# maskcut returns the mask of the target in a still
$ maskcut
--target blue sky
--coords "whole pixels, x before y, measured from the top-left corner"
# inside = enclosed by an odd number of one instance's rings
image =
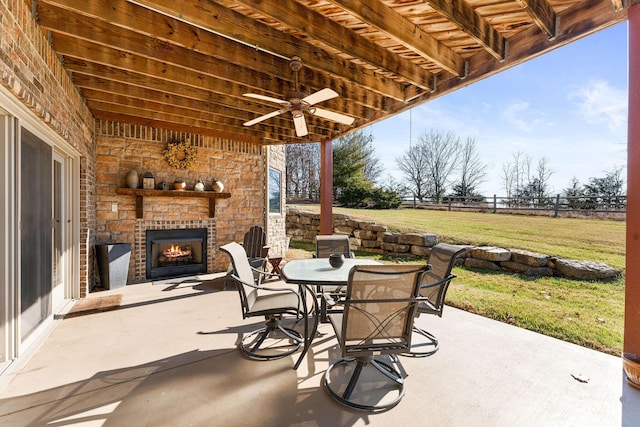
[[[533,168],[543,156],[548,158],[548,166],[553,172],[549,183],[553,194],[562,192],[574,175],[583,185],[591,177],[604,176],[604,172],[620,166],[625,167],[624,175],[626,179],[627,109],[627,26],[626,22],[587,37],[520,65],[442,97],[364,129],[373,135],[375,152],[385,166],[385,177],[389,174],[400,180],[401,175],[394,160],[408,149],[411,139],[415,142],[423,132],[435,129],[444,133],[452,131],[463,140],[467,137],[475,138],[481,160],[489,166],[487,179],[479,190],[484,195],[506,195],[501,178],[503,165],[512,162],[514,153],[520,152],[531,157]]]

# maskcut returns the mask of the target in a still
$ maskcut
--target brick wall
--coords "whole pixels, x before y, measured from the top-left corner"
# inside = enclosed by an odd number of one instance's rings
[[[96,243],[126,242],[132,244],[132,251],[129,280],[142,280],[144,275],[134,267],[142,262],[141,245],[134,244],[143,230],[139,223],[156,223],[158,228],[166,228],[166,222],[175,222],[175,228],[186,228],[194,221],[204,221],[204,227],[215,226],[215,236],[210,236],[211,241],[215,242],[208,267],[209,271],[224,271],[228,263],[226,256],[221,256],[217,250],[219,246],[232,241],[241,241],[245,232],[253,225],[264,225],[266,195],[265,191],[266,149],[253,143],[157,129],[140,126],[98,120],[96,124],[96,218]],[[135,197],[116,194],[116,189],[126,187],[126,176],[131,169],[135,169],[141,178],[147,171],[154,175],[157,187],[162,182],[168,182],[172,185],[175,178],[185,179],[188,189],[192,189],[198,180],[202,180],[208,190],[214,178],[220,180],[231,195],[229,199],[216,199],[216,219],[209,219],[209,203],[207,198],[144,197],[144,218],[135,219]],[[190,140],[197,150],[197,157],[194,167],[189,170],[173,170],[162,155],[168,142]],[[113,203],[117,203],[117,212],[112,211]]]
[[[30,8],[31,3],[23,0],[0,0],[0,83],[42,122],[54,131],[67,145],[72,147],[80,153],[81,182],[80,207],[81,258],[80,263],[80,296],[84,297],[92,280],[91,274],[93,237],[92,231],[95,226],[93,181],[94,175],[93,117],[51,48],[42,30],[33,19]],[[59,141],[46,141],[55,146]]]

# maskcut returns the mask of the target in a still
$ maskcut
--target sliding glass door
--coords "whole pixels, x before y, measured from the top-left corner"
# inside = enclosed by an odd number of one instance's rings
[[[53,191],[52,178],[53,152],[52,147],[24,128],[21,128],[20,159],[20,249],[20,279],[21,340],[27,338],[52,312],[53,256]]]

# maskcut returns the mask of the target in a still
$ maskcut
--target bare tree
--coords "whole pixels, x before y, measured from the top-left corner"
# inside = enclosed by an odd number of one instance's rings
[[[317,197],[319,189],[319,144],[294,144],[286,146],[286,183],[287,193],[296,197],[311,198]]]
[[[412,145],[403,155],[396,158],[396,163],[398,167],[402,172],[404,178],[409,184],[408,186],[414,197],[422,201],[431,194],[432,189],[427,171],[427,163],[426,152],[421,149],[419,145]]]
[[[477,189],[480,184],[485,181],[486,175],[487,165],[480,160],[475,139],[468,137],[465,142],[461,147],[459,155],[459,161],[460,179],[454,185],[453,189],[456,196],[478,196]]]
[[[510,163],[503,164],[503,181],[508,197],[524,198],[516,202],[522,204],[533,204],[538,205],[548,203],[548,199],[550,190],[549,185],[549,181],[553,171],[548,168],[549,159],[546,157],[539,159],[536,169],[532,173],[531,164],[532,160],[530,156],[521,152],[513,153],[513,161]]]
[[[503,182],[508,197],[516,197],[521,196],[522,191],[529,181],[531,164],[531,157],[519,151],[512,154],[513,161],[503,165]]]
[[[438,203],[444,195],[447,189],[447,185],[450,174],[454,171],[457,165],[460,148],[460,138],[451,132],[444,134],[431,130],[430,132],[426,132],[419,137],[419,144],[425,152],[425,156],[427,163],[427,172],[430,178],[433,190],[433,195]]]
[[[550,193],[549,182],[551,175],[552,177],[553,171],[548,167],[549,160],[546,156],[539,159],[538,164],[536,170],[536,174],[529,181],[530,183],[535,181],[537,184],[533,197],[537,198],[539,203],[541,203],[543,199],[548,198]]]
[[[514,195],[515,191],[515,175],[513,165],[510,163],[504,163],[502,166],[502,177],[501,177],[505,192],[506,192],[506,197],[510,198]]]
[[[415,145],[410,146],[403,156],[396,159],[396,163],[406,179],[410,182],[415,196],[422,201],[425,197],[432,196],[439,202],[446,192],[449,177],[456,167],[460,148],[460,138],[451,132],[444,134],[431,130],[422,134]]]

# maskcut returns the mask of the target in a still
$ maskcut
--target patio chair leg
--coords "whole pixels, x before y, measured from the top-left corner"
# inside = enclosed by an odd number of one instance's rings
[[[252,332],[244,336],[240,346],[242,351],[248,356],[255,359],[266,360],[272,360],[282,358],[294,353],[299,349],[303,341],[302,335],[297,331],[293,329],[283,327],[279,318],[269,318],[265,323],[265,327]],[[277,331],[282,332],[285,336],[293,342],[286,347],[292,347],[282,353],[272,354],[259,354],[260,348],[271,334]],[[250,340],[255,339],[256,341],[249,346]]]
[[[419,340],[412,339],[411,351],[407,353],[402,353],[403,356],[418,357],[425,357],[430,356],[437,352],[439,348],[439,344],[438,340],[434,335],[427,331],[418,327],[414,326],[413,328],[413,332],[418,334],[425,338],[426,338],[426,342],[418,342]],[[428,349],[424,350],[420,347],[427,347]]]
[[[371,365],[375,367],[379,371],[391,380],[401,385],[404,383],[403,379],[394,368],[387,364],[383,362],[375,360],[371,360]]]
[[[365,362],[358,360],[356,366],[345,391],[342,397],[347,400],[350,398],[359,378],[363,367]]]
[[[371,411],[383,411],[391,408],[397,404],[404,397],[405,385],[401,373],[386,363],[367,357],[365,358],[344,358],[337,361],[330,365],[324,376],[323,385],[330,395],[340,403],[355,409]],[[375,369],[381,373],[395,385],[397,396],[385,403],[373,404],[360,403],[356,400],[362,400],[362,397],[351,399],[353,393],[361,376],[362,371],[367,365],[371,365]],[[356,364],[344,392],[341,393],[333,389],[334,384],[344,384],[339,380],[335,383],[331,382],[331,371],[337,366],[355,362]]]

